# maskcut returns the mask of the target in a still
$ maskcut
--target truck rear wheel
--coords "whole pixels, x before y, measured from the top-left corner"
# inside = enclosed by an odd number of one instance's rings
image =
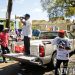
[[[47,68],[54,69],[56,64],[56,53],[57,52],[53,53],[50,63],[47,64]]]
[[[55,52],[52,57],[51,61],[54,68],[56,65],[56,52]]]

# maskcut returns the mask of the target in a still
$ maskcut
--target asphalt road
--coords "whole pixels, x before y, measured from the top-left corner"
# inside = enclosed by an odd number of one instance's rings
[[[54,70],[46,68],[47,67],[40,67],[32,65],[25,64],[25,67],[24,65],[22,66],[16,61],[8,61],[8,63],[1,63],[0,61],[0,75],[54,75]],[[70,59],[69,66],[68,65],[69,69],[69,74],[67,75],[75,75],[75,56],[74,54],[73,58]]]
[[[27,65],[27,64],[24,66],[19,66],[21,65],[17,62],[9,62],[7,63],[0,63],[0,75],[49,75],[53,75],[52,72],[50,73],[51,70],[49,69],[43,68],[45,67],[40,67],[32,65]],[[44,73],[47,72],[47,74]],[[49,74],[48,73],[49,71]]]

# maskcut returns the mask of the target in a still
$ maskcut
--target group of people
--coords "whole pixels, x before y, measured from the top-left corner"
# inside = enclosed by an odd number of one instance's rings
[[[53,41],[53,45],[56,45],[57,54],[56,55],[56,62],[55,71],[55,75],[59,75],[58,70],[60,67],[61,63],[63,63],[63,71],[62,75],[66,75],[67,67],[68,67],[68,63],[70,55],[74,54],[73,53],[72,51],[70,54],[71,47],[70,46],[70,42],[69,37],[68,39],[65,35],[65,31],[64,30],[60,30],[58,33],[58,37],[56,37]],[[30,39],[32,35],[32,28],[31,23],[27,20],[29,20],[30,16],[29,14],[26,14],[25,17],[20,19],[23,24],[23,28],[22,32],[23,30],[24,41],[24,45],[25,49],[24,53],[25,55],[29,55],[30,53]],[[65,72],[65,70],[66,70],[66,71]]]
[[[24,55],[29,55],[30,53],[30,39],[32,35],[32,28],[31,23],[27,20],[31,17],[30,16],[29,14],[24,14],[26,15],[22,18],[20,18],[20,19],[23,24],[22,34],[24,37],[24,48],[25,52],[24,50]],[[9,41],[9,33],[8,35],[9,29],[8,28],[4,28],[2,32],[0,32],[0,42],[2,53],[3,54],[10,53],[10,51],[8,47]],[[4,56],[3,57],[3,62],[7,63],[7,62]]]
[[[61,63],[63,63],[63,67],[66,69],[67,69],[69,58],[69,51],[71,48],[70,47],[70,43],[68,38],[66,37],[65,36],[65,31],[64,30],[60,30],[58,34],[58,38],[57,36],[53,41],[53,45],[56,45],[57,49],[56,48],[57,52],[56,58],[57,60],[55,70],[55,75],[60,75],[58,74],[58,70],[60,67]],[[25,16],[20,18],[20,22],[21,21],[23,25],[22,34],[24,37],[24,46],[25,52],[24,50],[24,55],[30,55],[30,40],[32,36],[32,26],[30,22],[29,21],[30,15],[29,14],[25,14]],[[8,33],[7,35],[8,29],[4,29],[2,33],[0,33],[0,39],[1,47],[4,55],[6,52],[5,50],[7,50],[7,53],[11,53],[10,52],[8,48]],[[6,62],[5,57],[3,57],[3,62]],[[64,69],[63,71],[63,75],[67,75],[65,74],[64,73]]]

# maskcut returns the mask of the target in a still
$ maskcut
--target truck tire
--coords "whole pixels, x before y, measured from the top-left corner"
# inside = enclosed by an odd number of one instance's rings
[[[54,52],[51,59],[50,63],[47,64],[47,68],[50,68],[52,71],[55,67],[56,61],[56,52]]]
[[[57,52],[53,53],[52,57],[51,62],[54,68],[56,65],[56,53]]]

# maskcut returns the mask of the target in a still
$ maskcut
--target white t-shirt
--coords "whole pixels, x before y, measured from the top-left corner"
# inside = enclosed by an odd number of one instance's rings
[[[69,50],[63,49],[58,47],[61,45],[64,47],[70,47],[70,43],[68,38],[66,37],[63,38],[57,37],[53,40],[53,45],[56,45],[57,47],[57,54],[56,58],[60,60],[68,60],[69,58]]]
[[[31,24],[28,20],[24,22],[26,22],[26,25],[23,26],[22,33],[23,36],[27,36],[31,38],[32,36],[32,25]]]

